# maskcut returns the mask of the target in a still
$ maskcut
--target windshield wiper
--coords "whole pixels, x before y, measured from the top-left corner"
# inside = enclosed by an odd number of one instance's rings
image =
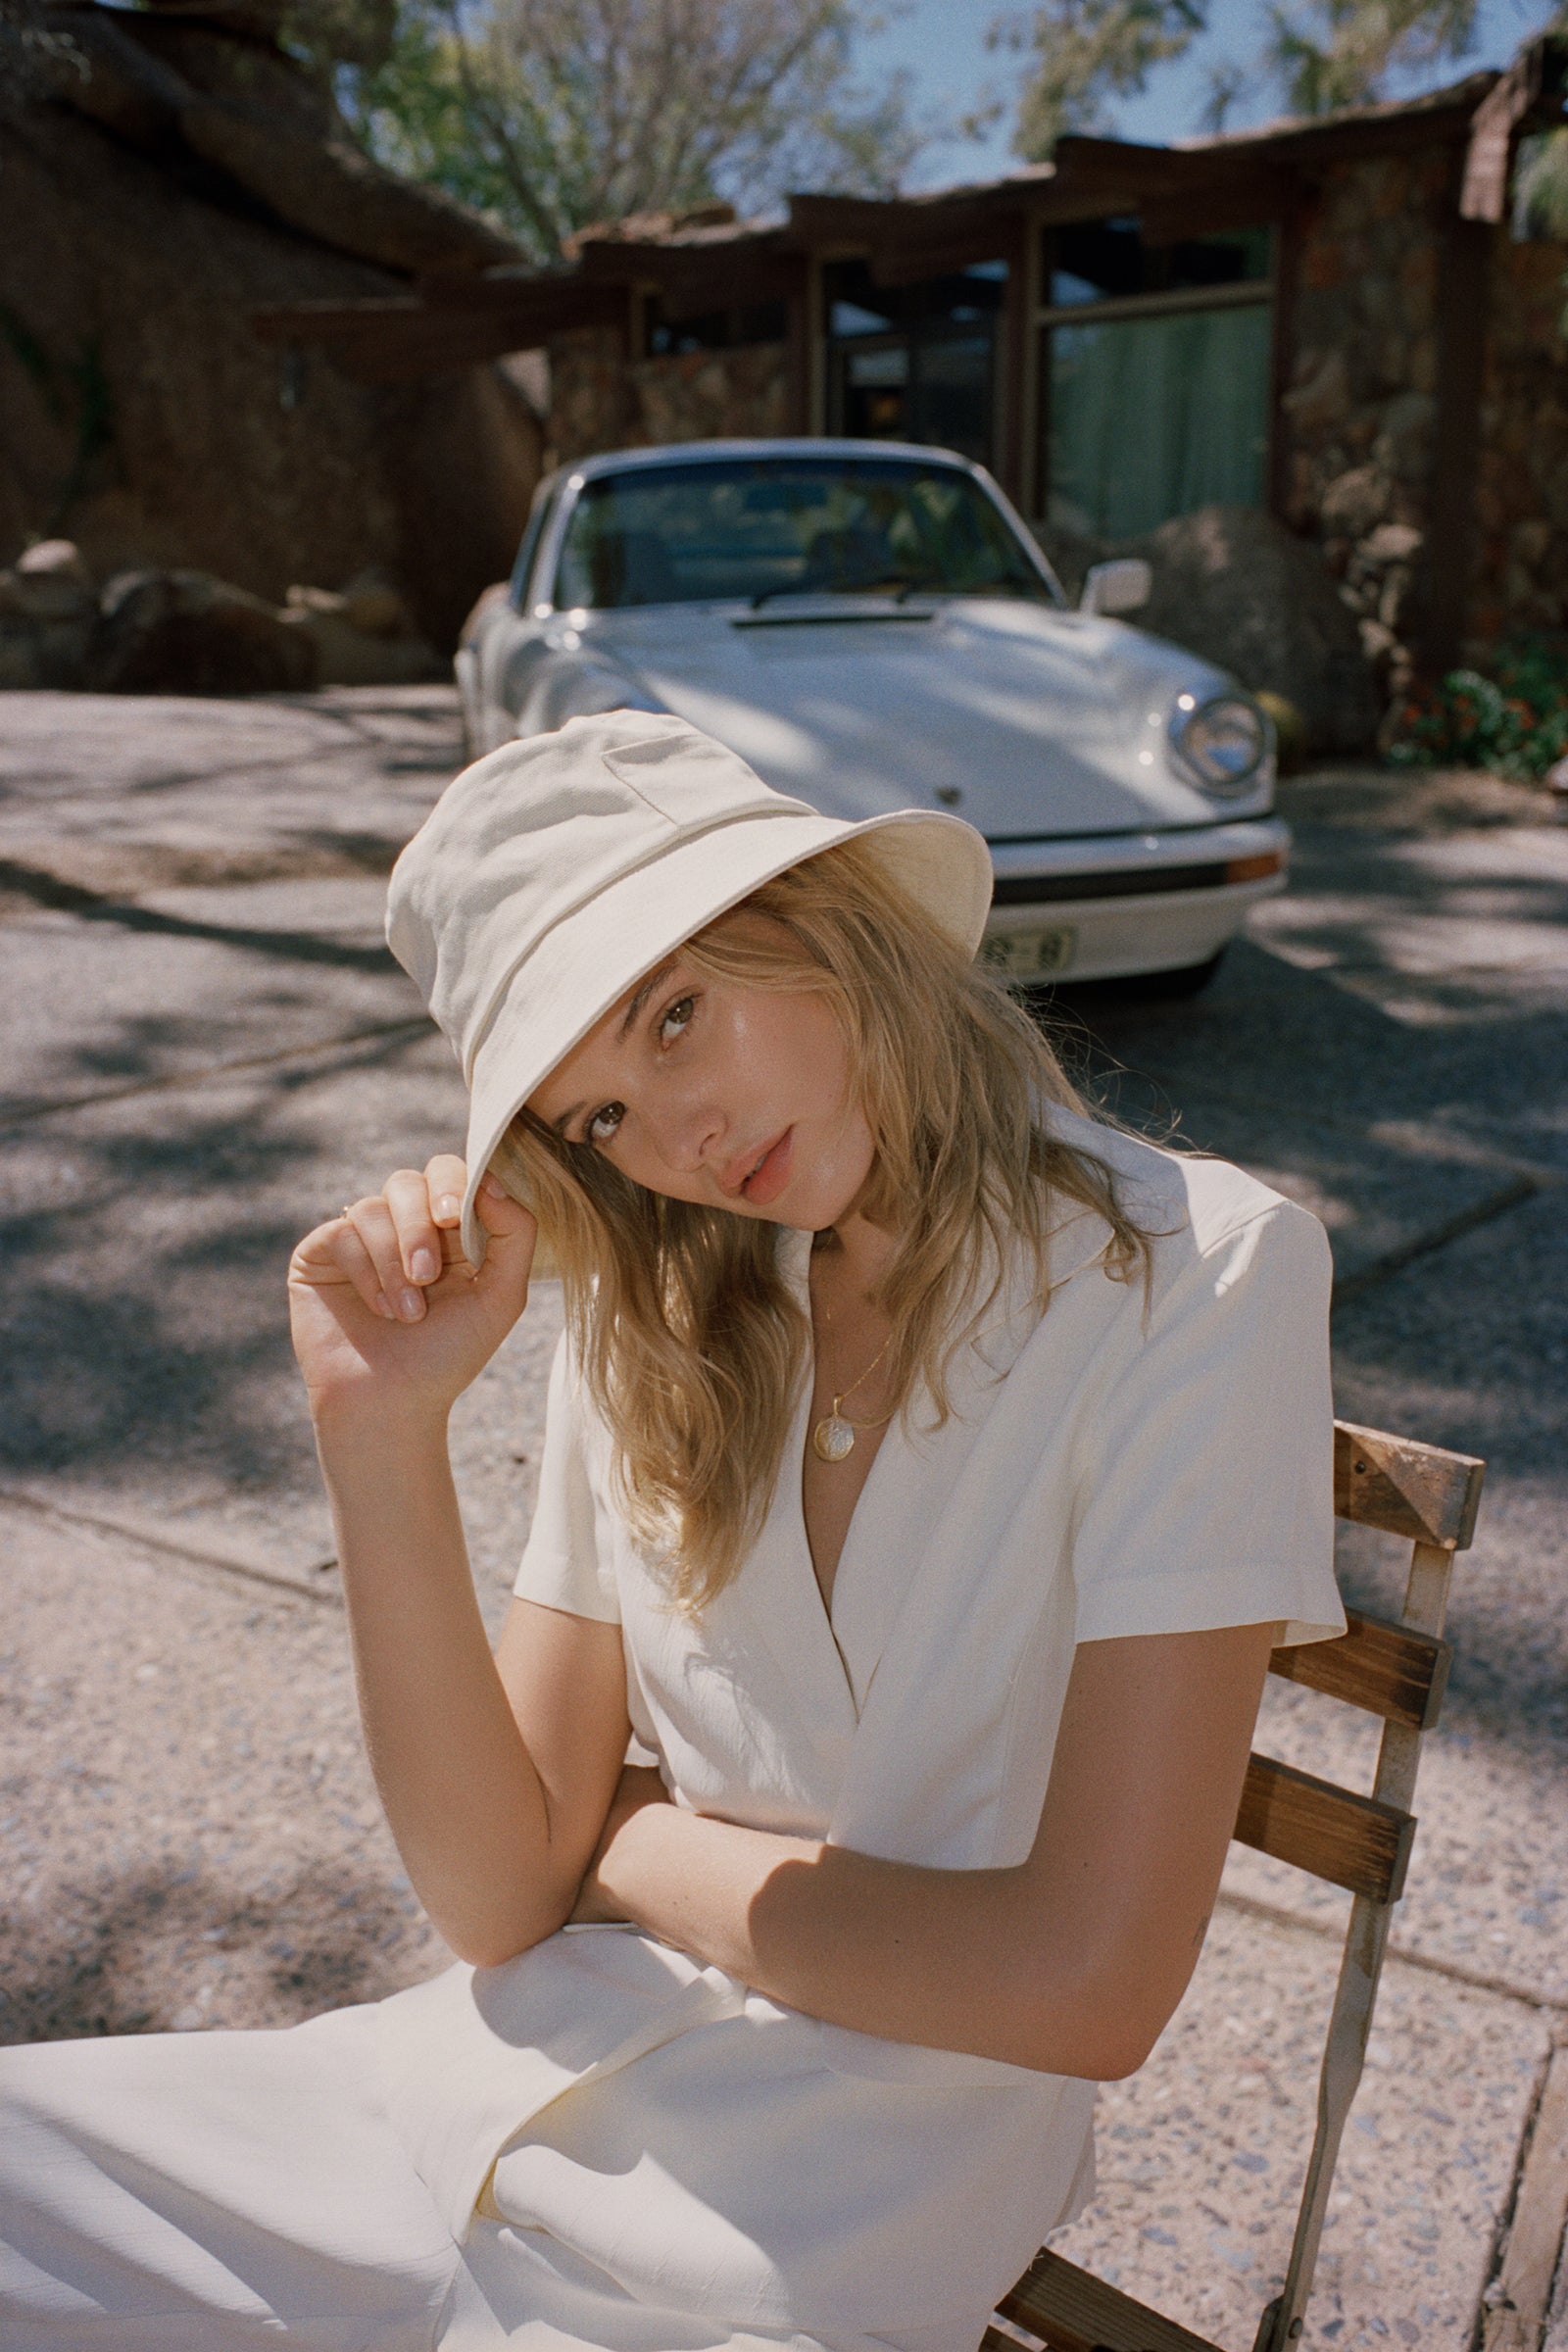
[[[891,593],[900,604],[910,594],[926,588],[940,588],[942,582],[933,575],[911,575],[901,572],[891,572],[866,579],[850,580],[842,578],[827,582],[781,584],[758,590],[750,599],[751,610],[757,611],[773,598],[792,595],[847,596]]]

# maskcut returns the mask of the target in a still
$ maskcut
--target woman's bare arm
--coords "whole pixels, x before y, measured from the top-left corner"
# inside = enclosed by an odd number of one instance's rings
[[[791,2007],[884,2037],[995,2057],[1041,2070],[1108,2081],[1141,2066],[1184,1992],[1200,1948],[1237,1811],[1273,1629],[1257,1627],[1087,1642],[1075,1659],[1038,1836],[1028,1860],[1016,1869],[928,1870],[697,1817],[666,1804],[637,1801],[652,1791],[634,1782],[613,1810],[577,1916],[627,1918]]]
[[[534,1221],[501,1193],[481,1197],[490,1249],[477,1277],[463,1259],[455,1234],[463,1162],[442,1158],[422,1175],[403,1170],[377,1195],[305,1238],[290,1264],[291,1318],[334,1518],[366,1740],[382,1803],[414,1886],[437,1928],[461,1956],[480,1964],[503,1960],[556,1931],[568,1916],[614,1792],[628,1736],[620,1629],[516,1602],[493,1658],[475,1599],[447,1451],[449,1409],[509,1332],[526,1302]]]

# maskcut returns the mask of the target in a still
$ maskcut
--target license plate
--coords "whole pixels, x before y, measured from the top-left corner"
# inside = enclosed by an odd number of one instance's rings
[[[999,977],[1025,982],[1058,975],[1070,966],[1076,946],[1076,933],[1071,927],[1057,926],[1036,930],[1015,930],[991,934],[983,941],[982,959]]]

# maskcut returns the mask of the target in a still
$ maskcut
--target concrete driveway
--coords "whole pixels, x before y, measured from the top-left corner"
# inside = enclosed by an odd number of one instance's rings
[[[280,1283],[292,1239],[389,1168],[462,1137],[457,1073],[379,940],[384,871],[460,757],[454,698],[424,687],[233,704],[0,696],[0,1196],[8,1263],[0,1364],[0,2038],[287,2021],[428,1975],[443,1959],[395,1860],[360,1755],[329,1538],[286,1342]],[[1468,2352],[1498,2262],[1550,2046],[1568,2031],[1568,1709],[1562,1423],[1567,1368],[1568,837],[1542,797],[1481,779],[1334,771],[1286,787],[1299,845],[1292,893],[1262,908],[1206,999],[1155,1009],[1103,990],[1056,1007],[1068,1054],[1121,1117],[1232,1155],[1325,1217],[1338,1264],[1337,1400],[1342,1414],[1489,1456],[1481,1534],[1455,1576],[1453,1687],[1423,1773],[1420,1836],[1303,2343]],[[1238,1848],[1196,1985],[1148,2069],[1104,2096],[1100,2198],[1063,2248],[1238,2352],[1278,2280],[1305,2153],[1341,1902]],[[527,1520],[558,1301],[549,1288],[465,1405],[455,1443],[477,1578],[494,1619]],[[1270,1694],[1259,1743],[1311,1767],[1370,1773],[1370,1736],[1347,1711],[1290,1688]],[[1342,1563],[1349,1596],[1388,1605],[1396,1563],[1377,1543],[1354,1543]],[[1550,2352],[1568,2352],[1568,2284],[1559,2284]]]

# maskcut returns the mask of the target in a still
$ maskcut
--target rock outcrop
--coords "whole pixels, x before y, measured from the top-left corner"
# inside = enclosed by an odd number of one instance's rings
[[[470,270],[522,259],[517,245],[483,218],[432,188],[403,180],[379,167],[351,140],[327,93],[249,19],[250,30],[208,15],[196,21],[164,2],[136,13],[91,5],[59,7],[52,17],[72,50],[54,66],[54,98],[160,160],[178,160],[180,149],[220,172],[280,220],[344,253],[400,272]]]
[[[0,179],[7,216],[28,230],[0,243],[0,562],[42,540],[70,535],[99,583],[122,571],[203,572],[279,612],[291,583],[344,580],[375,565],[403,584],[420,637],[446,649],[480,586],[509,570],[542,463],[540,422],[503,368],[486,363],[390,389],[354,383],[321,352],[262,344],[252,317],[269,306],[403,295],[416,272],[478,270],[516,252],[485,220],[379,170],[349,143],[328,92],[276,45],[271,0],[161,1],[138,10],[68,4],[49,10],[78,63],[54,58],[52,93],[0,113]],[[56,620],[48,673],[74,666],[82,618]],[[40,645],[11,631],[3,660],[35,669]]]
[[[1283,696],[1300,714],[1306,751],[1343,755],[1366,750],[1373,742],[1382,706],[1356,622],[1316,546],[1298,538],[1260,510],[1214,505],[1166,522],[1136,544],[1116,551],[1146,556],[1153,571],[1151,603],[1134,617],[1139,625],[1185,646],[1233,672],[1246,686]]]
[[[1356,615],[1315,543],[1295,535],[1258,509],[1211,505],[1175,518],[1138,539],[1104,544],[1056,530],[1041,529],[1040,541],[1069,597],[1076,602],[1089,564],[1113,557],[1138,556],[1150,563],[1153,589],[1149,604],[1128,619],[1226,668],[1255,693],[1281,698],[1298,715],[1300,754],[1338,754],[1364,751],[1374,740],[1382,705]],[[1396,555],[1392,541],[1380,554],[1391,563]]]

